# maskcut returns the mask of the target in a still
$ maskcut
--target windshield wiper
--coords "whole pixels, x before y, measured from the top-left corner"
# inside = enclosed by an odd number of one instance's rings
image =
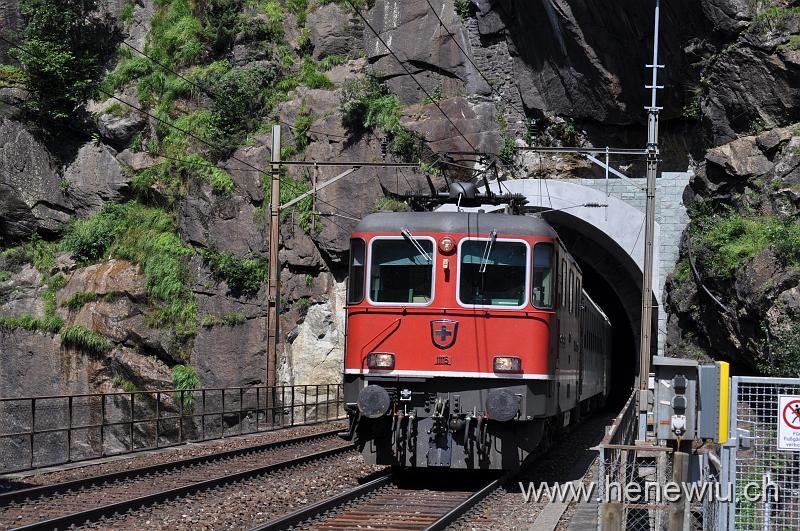
[[[478,272],[482,274],[485,273],[492,247],[495,241],[497,236],[497,232],[493,229],[490,234],[490,238],[487,242],[479,267],[479,271]]]
[[[401,228],[401,234],[410,241],[410,242],[417,250],[421,255],[423,255],[428,262],[432,262],[432,258],[423,248],[419,243],[413,236],[407,228]]]

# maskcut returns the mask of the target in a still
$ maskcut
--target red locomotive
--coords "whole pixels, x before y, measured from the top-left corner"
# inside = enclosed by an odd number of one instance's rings
[[[350,420],[349,434],[370,463],[413,467],[444,467],[482,469],[507,469],[516,467],[550,435],[570,422],[571,415],[602,402],[608,393],[609,374],[610,322],[582,288],[581,270],[549,224],[536,217],[478,212],[373,213],[362,220],[352,234],[347,309],[347,334],[344,365],[345,399]]]

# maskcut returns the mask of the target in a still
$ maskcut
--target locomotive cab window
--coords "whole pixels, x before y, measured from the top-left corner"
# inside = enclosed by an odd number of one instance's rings
[[[534,307],[542,309],[552,309],[554,305],[553,286],[554,245],[550,243],[537,243],[534,247],[533,256],[533,279],[532,300]]]
[[[524,242],[498,240],[494,237],[489,239],[462,241],[460,252],[459,285],[459,302],[464,305],[471,305],[505,307],[523,307],[526,303],[527,292],[528,248]]]
[[[351,238],[350,268],[348,280],[348,303],[353,304],[359,304],[363,299],[364,295],[365,265],[366,258],[365,241],[359,238]]]
[[[433,263],[434,245],[430,239],[416,238],[412,239],[402,238],[381,238],[373,240],[371,244],[369,296],[370,302],[380,304],[414,304],[425,305],[431,303],[433,296]]]

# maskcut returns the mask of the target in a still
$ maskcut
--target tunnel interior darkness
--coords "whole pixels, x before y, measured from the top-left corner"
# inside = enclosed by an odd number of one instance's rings
[[[638,360],[635,337],[629,320],[621,302],[608,282],[585,260],[577,258],[583,274],[583,287],[589,295],[601,308],[606,314],[612,324],[612,351],[616,355],[612,357],[611,372],[611,392],[609,396],[609,405],[619,409],[628,398],[636,376],[638,372]]]

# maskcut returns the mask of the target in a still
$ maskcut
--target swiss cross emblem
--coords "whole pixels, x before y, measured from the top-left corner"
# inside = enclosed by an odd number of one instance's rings
[[[448,320],[434,320],[430,322],[431,328],[431,334],[432,340],[435,346],[441,349],[445,349],[449,348],[455,343],[457,334],[458,325],[458,321]]]

